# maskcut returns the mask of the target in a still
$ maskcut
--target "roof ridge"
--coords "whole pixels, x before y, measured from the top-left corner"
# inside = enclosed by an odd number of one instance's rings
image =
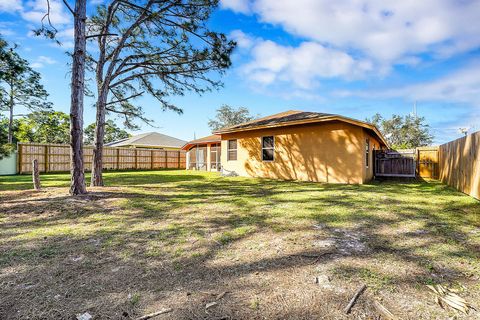
[[[249,121],[234,125],[222,128],[216,131],[216,132],[220,132],[226,130],[233,129],[237,127],[245,126],[256,122],[259,122],[286,116],[290,116],[296,114],[306,113],[313,114],[320,116],[339,116],[335,114],[324,113],[312,111],[308,111],[296,110],[291,109],[286,111],[285,111],[255,119]]]
[[[280,116],[281,115],[286,114],[284,115],[297,113],[304,112],[305,111],[293,110],[288,110],[286,111],[280,112],[275,114],[258,118],[248,121],[233,125],[229,126],[219,129],[220,130],[224,130],[240,126],[246,125],[251,123],[265,120]]]
[[[148,133],[143,133],[133,136],[129,138],[132,143],[140,139],[150,135],[155,132],[146,132]]]

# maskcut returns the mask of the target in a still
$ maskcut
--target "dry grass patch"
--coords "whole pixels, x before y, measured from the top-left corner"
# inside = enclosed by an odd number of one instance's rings
[[[167,307],[173,308],[174,312],[162,315],[160,319],[245,319],[378,318],[373,302],[378,300],[400,318],[437,319],[479,317],[478,313],[458,315],[435,304],[426,284],[439,284],[460,290],[459,295],[474,305],[480,298],[480,203],[437,182],[387,182],[355,186],[220,177],[216,174],[180,171],[106,173],[107,187],[94,189],[86,196],[72,198],[67,195],[68,175],[42,175],[44,190],[37,193],[30,191],[30,176],[0,177],[0,319],[70,319],[79,313],[88,312],[98,319],[129,319]],[[347,317],[342,310],[359,285],[364,283],[369,287]],[[217,302],[206,310],[206,304]]]

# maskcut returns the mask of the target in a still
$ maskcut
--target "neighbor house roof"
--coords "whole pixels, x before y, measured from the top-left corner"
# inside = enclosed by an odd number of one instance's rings
[[[387,146],[389,145],[377,128],[372,124],[354,119],[334,114],[288,110],[290,111],[283,112],[236,125],[223,128],[214,132],[216,134],[221,134],[252,130],[286,126],[330,121],[340,121],[360,126],[369,130],[373,131],[376,136]]]
[[[160,148],[158,147],[177,148],[181,148],[186,142],[186,141],[156,132],[150,132],[148,133],[140,134],[130,138],[124,139],[107,144],[108,146],[119,147],[129,146],[140,147],[153,147]]]
[[[204,137],[187,142],[182,148],[183,150],[187,150],[194,146],[198,144],[213,143],[217,142],[221,142],[221,136],[219,135],[214,135],[216,134]]]

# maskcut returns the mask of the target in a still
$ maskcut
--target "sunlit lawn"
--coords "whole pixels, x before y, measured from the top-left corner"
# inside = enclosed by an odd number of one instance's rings
[[[31,176],[0,177],[0,318],[72,318],[78,313],[88,312],[97,318],[128,319],[166,307],[175,309],[161,318],[181,319],[258,318],[323,318],[374,317],[378,315],[370,303],[378,299],[395,314],[404,318],[447,318],[455,314],[435,304],[425,285],[438,283],[459,289],[461,296],[474,303],[480,300],[480,203],[437,182],[386,182],[363,185],[340,185],[222,177],[215,173],[178,171],[109,172],[105,174],[106,187],[94,189],[85,197],[68,197],[69,174],[41,175],[43,192],[31,191]],[[355,290],[362,282],[368,285],[367,291],[348,317],[342,311]],[[229,292],[217,301],[215,296],[225,291]],[[213,307],[205,309],[205,304],[217,302]],[[324,282],[316,285],[316,276]]]

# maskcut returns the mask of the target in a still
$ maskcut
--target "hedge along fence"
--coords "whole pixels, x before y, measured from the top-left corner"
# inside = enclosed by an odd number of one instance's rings
[[[129,148],[109,147],[104,147],[103,154],[103,168],[109,170],[137,170],[160,169],[168,168],[175,169],[185,169],[186,165],[186,157],[184,151],[174,151],[158,149]],[[27,143],[18,143],[18,173],[29,173],[32,169],[32,160],[37,159],[40,172],[61,172],[70,171],[70,146],[67,144],[49,144]],[[93,154],[93,146],[84,146],[84,160],[85,170],[90,171],[92,166]]]
[[[441,181],[455,188],[480,200],[480,131],[439,146],[439,176]]]

